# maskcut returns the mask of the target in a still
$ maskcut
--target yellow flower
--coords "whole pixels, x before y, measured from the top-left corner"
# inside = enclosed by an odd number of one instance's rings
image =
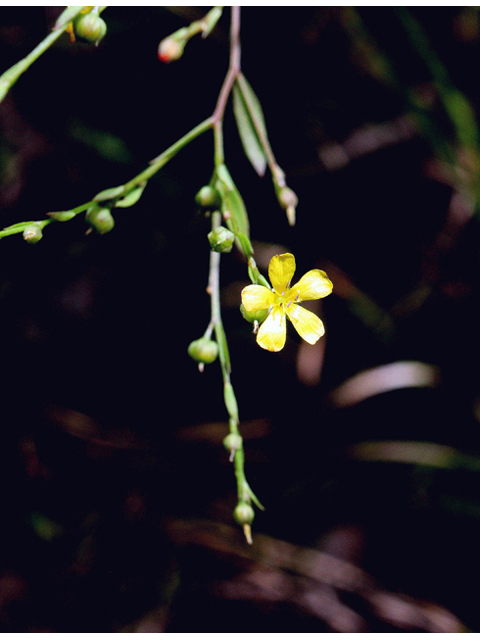
[[[269,277],[273,287],[273,291],[265,286],[253,284],[245,287],[242,292],[242,302],[247,312],[252,313],[262,310],[268,310],[268,316],[259,328],[257,335],[257,342],[262,348],[274,352],[280,351],[284,347],[286,339],[286,315],[288,317],[301,337],[311,344],[315,344],[325,331],[323,323],[315,314],[303,308],[297,303],[307,300],[314,300],[325,297],[331,293],[333,286],[324,271],[316,269],[309,271],[299,280],[297,284],[290,288],[291,281],[296,268],[294,256],[289,253],[274,256],[269,263]]]

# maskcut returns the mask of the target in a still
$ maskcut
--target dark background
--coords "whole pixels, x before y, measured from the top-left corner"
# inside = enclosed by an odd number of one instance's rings
[[[223,316],[232,355],[232,374],[244,426],[247,478],[267,509],[254,519],[254,547],[249,550],[232,518],[236,498],[233,471],[221,443],[227,429],[219,365],[211,364],[201,376],[185,350],[209,324],[207,222],[195,206],[194,195],[210,178],[213,166],[212,135],[208,132],[191,144],[150,181],[138,205],[115,213],[116,228],[107,236],[87,235],[83,217],[46,227],[42,241],[31,247],[19,235],[2,239],[0,247],[1,412],[0,453],[2,481],[0,559],[0,632],[213,631],[444,631],[479,630],[478,603],[480,488],[478,339],[479,307],[478,141],[468,106],[478,112],[479,15],[474,8],[246,8],[242,9],[242,68],[262,103],[272,147],[299,199],[296,228],[291,229],[276,201],[269,176],[259,179],[243,154],[229,106],[225,122],[226,162],[247,206],[259,265],[266,274],[269,255],[287,250],[295,253],[299,276],[314,267],[326,269],[335,291],[318,309],[328,329],[318,348],[304,347],[290,325],[286,347],[279,355],[261,351],[238,310],[240,290],[248,281],[244,261],[235,251],[222,258]],[[199,7],[111,7],[103,13],[109,31],[98,48],[62,38],[24,74],[0,106],[1,226],[44,217],[47,212],[79,206],[104,188],[121,184],[141,171],[151,159],[212,113],[228,63],[228,9],[209,39],[193,38],[180,61],[164,66],[155,55],[160,39],[204,14]],[[2,72],[24,56],[48,33],[61,9],[52,7],[3,7],[0,22]],[[434,384],[406,383],[385,394],[373,388],[364,400],[343,406],[334,391],[349,378],[367,369],[406,360],[435,366]],[[298,554],[311,549],[365,570],[364,586],[345,586],[329,573],[309,575],[301,564],[287,564],[286,540]],[[399,445],[395,462],[384,443]],[[373,443],[369,460],[362,443]]]

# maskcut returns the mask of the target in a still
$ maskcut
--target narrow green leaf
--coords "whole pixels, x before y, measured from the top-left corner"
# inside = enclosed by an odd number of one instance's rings
[[[244,233],[240,232],[237,235],[238,239],[242,246],[244,255],[248,257],[249,256],[251,256],[254,252],[250,240]]]
[[[221,182],[225,185],[228,190],[235,190],[235,185],[225,164],[220,164],[216,169],[217,175]]]
[[[138,188],[134,189],[128,194],[123,198],[117,201],[114,206],[117,208],[125,208],[130,207],[137,203],[141,197],[146,186],[146,182],[143,182]]]
[[[235,242],[240,251],[244,254],[244,250],[241,242],[237,236],[240,232],[249,238],[249,223],[248,216],[244,202],[229,173],[225,165],[220,165],[217,169],[218,181],[217,179],[216,187],[221,196],[222,204],[222,213],[227,226],[236,236]]]
[[[251,86],[243,74],[240,74],[237,81],[243,97],[251,115],[252,119],[259,128],[263,135],[267,138],[267,133],[264,115],[263,112],[260,101],[253,90]]]
[[[255,170],[260,177],[264,176],[267,164],[267,159],[250,114],[249,109],[241,90],[236,83],[233,88],[233,105],[234,113],[241,141],[246,155]]]
[[[92,200],[96,202],[100,202],[112,199],[124,194],[125,189],[124,185],[118,187],[106,189],[98,193]]]

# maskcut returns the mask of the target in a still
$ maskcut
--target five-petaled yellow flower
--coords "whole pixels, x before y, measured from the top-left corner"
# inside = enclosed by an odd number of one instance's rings
[[[265,286],[253,284],[245,287],[242,292],[242,302],[247,312],[252,313],[263,310],[268,310],[268,316],[259,328],[257,335],[257,342],[262,348],[274,352],[280,351],[284,347],[286,339],[286,315],[290,319],[300,336],[310,344],[315,344],[325,331],[323,323],[315,314],[303,308],[297,303],[308,300],[314,300],[325,297],[331,293],[333,286],[324,271],[317,269],[309,271],[299,280],[297,284],[290,288],[291,280],[294,274],[296,266],[294,256],[289,253],[274,256],[269,263],[269,277],[273,287],[273,291]]]

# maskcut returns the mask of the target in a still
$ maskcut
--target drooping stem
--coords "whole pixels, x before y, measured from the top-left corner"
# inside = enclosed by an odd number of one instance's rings
[[[10,89],[24,72],[61,36],[68,27],[69,21],[59,28],[53,31],[41,42],[24,58],[11,67],[0,76],[0,102],[2,101]],[[79,6],[77,11],[72,12],[72,18],[79,14],[85,7]]]
[[[147,168],[124,185],[124,189],[127,193],[137,185],[148,180],[166,164],[182,149],[200,135],[212,127],[212,118],[208,118],[195,127],[172,145],[153,160]]]
[[[241,58],[240,37],[240,7],[234,5],[231,10],[230,45],[230,58],[228,71],[223,83],[212,117],[214,132],[214,147],[215,165],[217,166],[224,163],[223,126],[223,119],[227,103],[235,81],[241,70],[240,62]]]

